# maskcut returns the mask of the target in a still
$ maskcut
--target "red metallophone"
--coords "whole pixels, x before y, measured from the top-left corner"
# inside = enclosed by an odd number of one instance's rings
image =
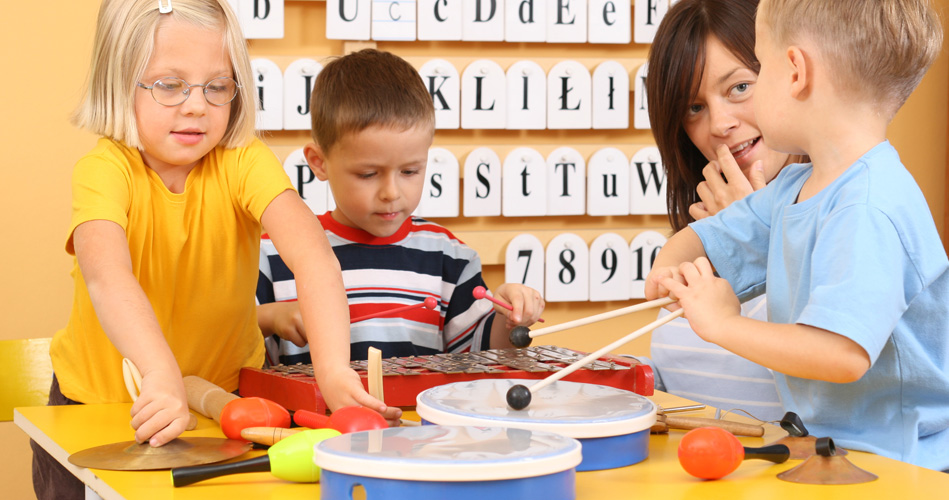
[[[587,354],[554,346],[535,346],[523,349],[495,349],[477,352],[382,359],[384,401],[388,406],[414,407],[419,393],[429,388],[450,383],[489,378],[541,379],[583,357]],[[265,398],[280,404],[289,410],[305,409],[325,414],[327,408],[313,376],[312,365],[299,364],[291,366],[279,365],[266,369],[242,368],[240,375],[240,395],[246,397],[254,396]],[[563,378],[568,381],[603,385],[628,390],[644,396],[653,395],[654,381],[652,368],[634,359],[606,355]],[[368,388],[367,361],[355,361],[350,364],[361,376],[364,385]]]

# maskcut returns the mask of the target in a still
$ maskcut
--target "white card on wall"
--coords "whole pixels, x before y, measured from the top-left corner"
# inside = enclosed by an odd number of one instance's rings
[[[300,196],[313,213],[320,215],[328,211],[328,182],[318,180],[310,169],[307,162],[302,147],[290,153],[284,160],[283,165],[285,171]]]
[[[548,89],[547,94],[548,109],[547,113],[548,129],[591,129],[592,121],[591,75],[585,66],[576,61],[560,61],[550,71],[547,76]]]
[[[322,67],[320,63],[312,59],[303,58],[295,61],[288,65],[283,75],[284,91],[284,109],[283,116],[284,120],[283,129],[288,130],[311,130],[310,102],[312,89],[318,74]]]
[[[547,246],[546,251],[546,262],[545,283],[546,287],[545,300],[549,302],[566,302],[587,301],[589,297],[589,250],[584,240],[575,234],[569,233],[564,233],[553,238]]]
[[[634,23],[634,42],[640,44],[646,44],[651,43],[655,35],[660,22],[665,15],[669,8],[669,0],[635,0]]]
[[[448,61],[441,59],[433,59],[426,62],[418,71],[432,97],[435,110],[435,123],[436,129],[458,129],[460,125],[460,91],[461,79],[456,68]]]
[[[547,0],[547,43],[583,43],[587,41],[587,0]]]
[[[371,36],[373,40],[402,41],[416,41],[416,0],[373,0]]]
[[[630,173],[629,164],[624,153],[616,148],[608,147],[597,151],[590,159],[588,168],[587,185],[588,206],[587,213],[595,216],[618,215],[628,215],[630,203],[629,180]]]
[[[526,233],[517,236],[508,243],[505,252],[505,283],[519,283],[534,289],[543,296],[545,292],[544,287],[545,259],[545,251],[543,245],[537,237]]]
[[[631,6],[629,0],[589,0],[589,29],[588,42],[595,43],[627,44],[631,42],[631,27],[632,23]]]
[[[505,72],[497,62],[487,59],[472,61],[464,70],[461,80],[461,129],[504,129],[506,122],[506,92],[507,88]]]
[[[261,58],[251,59],[252,73],[254,80],[256,98],[258,102],[258,111],[256,115],[256,129],[261,130],[282,130],[283,122],[283,72],[272,60]]]
[[[505,157],[502,170],[502,214],[507,217],[518,216],[546,216],[547,192],[547,177],[546,162],[542,155],[534,149],[526,147],[521,147],[513,150]]]
[[[630,161],[630,214],[667,214],[666,200],[667,196],[666,172],[658,148],[654,147],[645,147],[636,152],[632,157]]]
[[[650,124],[648,110],[648,101],[645,88],[645,81],[648,70],[648,63],[644,63],[636,72],[633,81],[630,83],[634,91],[634,103],[633,108],[634,124],[634,128],[643,130],[650,129]]]
[[[279,39],[284,37],[284,0],[238,0],[240,5],[237,10],[244,37],[248,39]]]
[[[417,20],[417,36],[419,40],[434,40],[459,41],[462,37],[462,4],[457,0],[418,0]]]
[[[590,246],[589,262],[590,272],[590,301],[613,301],[628,300],[630,296],[630,262],[631,256],[627,242],[623,237],[614,233],[608,233],[598,236]]]
[[[551,152],[547,157],[548,185],[547,215],[584,215],[586,208],[586,166],[584,157],[575,149],[568,147],[560,147]]]
[[[504,21],[503,0],[462,0],[462,41],[504,41]]]
[[[592,97],[593,101],[592,120],[592,129],[629,129],[629,121],[630,109],[629,105],[630,87],[629,73],[623,65],[615,61],[605,61],[597,66],[593,73],[592,80]]]
[[[630,246],[630,298],[635,299],[645,298],[644,286],[646,277],[652,269],[653,262],[666,241],[666,237],[655,231],[644,231],[632,239]]]
[[[429,150],[428,160],[425,174],[426,179],[417,213],[422,217],[457,217],[459,213],[460,189],[460,178],[459,165],[456,157],[449,150],[435,147]]]
[[[535,62],[528,60],[523,60],[515,63],[509,67],[506,74],[507,90],[507,114],[506,125],[508,129],[517,130],[536,130],[545,129],[547,124],[546,112],[547,108],[546,94],[547,90],[547,79],[543,68]]]
[[[500,159],[495,151],[487,147],[479,147],[469,153],[465,160],[464,171],[463,215],[467,217],[490,216],[501,216],[501,196],[502,184],[501,180],[502,164]]]
[[[547,9],[547,0],[509,0],[504,3],[505,7],[505,40],[509,42],[545,42],[547,35],[546,13]]]
[[[369,40],[371,34],[372,12],[372,0],[326,0],[326,31],[325,35],[327,39],[348,40]]]

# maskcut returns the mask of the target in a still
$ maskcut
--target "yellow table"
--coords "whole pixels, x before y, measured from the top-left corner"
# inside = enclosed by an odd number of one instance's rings
[[[939,497],[949,490],[949,475],[866,453],[852,452],[847,456],[854,464],[879,476],[876,481],[855,485],[820,486],[789,483],[776,478],[777,474],[800,463],[796,460],[777,465],[758,460],[745,461],[735,472],[718,481],[701,481],[683,472],[677,460],[677,446],[684,432],[673,430],[669,435],[650,435],[649,456],[644,462],[618,469],[577,473],[577,500],[638,498],[645,499],[687,499],[817,499],[882,498],[895,500]],[[218,498],[236,499],[313,500],[319,498],[319,484],[298,484],[282,481],[267,473],[248,473],[221,477],[180,488],[173,488],[169,471],[126,472],[79,468],[67,463],[68,455],[91,447],[134,439],[129,423],[130,404],[19,408],[15,410],[14,422],[104,499],[174,499],[178,500]],[[197,428],[185,436],[223,437],[219,427],[210,419],[199,417]],[[768,431],[763,438],[740,438],[745,446],[763,446],[783,436],[784,432],[777,426],[768,426]],[[670,407],[691,404],[687,400],[659,392],[651,399],[661,406]],[[688,415],[712,417],[712,409]],[[265,454],[260,450],[254,450],[239,459]],[[407,412],[406,418],[418,419],[414,412]]]

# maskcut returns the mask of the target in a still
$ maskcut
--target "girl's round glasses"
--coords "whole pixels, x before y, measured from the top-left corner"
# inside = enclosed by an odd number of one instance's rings
[[[184,80],[176,77],[164,77],[154,82],[150,87],[138,82],[137,86],[151,91],[152,98],[161,105],[170,107],[179,105],[186,101],[194,87],[201,87],[208,103],[215,106],[222,106],[228,104],[235,98],[240,87],[234,79],[229,77],[220,77],[212,79],[204,84],[190,84]]]

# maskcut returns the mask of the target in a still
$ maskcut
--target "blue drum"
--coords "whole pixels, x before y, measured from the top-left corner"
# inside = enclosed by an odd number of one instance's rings
[[[611,469],[635,464],[648,457],[649,428],[656,422],[657,407],[648,399],[629,391],[595,384],[557,381],[533,394],[531,404],[523,410],[513,410],[507,405],[505,397],[509,388],[516,384],[531,386],[535,380],[503,379],[483,379],[442,385],[426,390],[418,395],[416,411],[425,423],[444,425],[466,425],[516,428],[537,431],[551,432],[577,439],[582,443],[583,462],[577,467],[578,471]]]
[[[576,497],[575,468],[581,461],[581,444],[574,439],[552,433],[512,428],[426,425],[422,426],[393,428],[346,434],[322,441],[315,446],[314,463],[322,469],[320,490],[322,500],[351,500],[355,498],[490,500],[541,498],[548,500],[572,500]]]

